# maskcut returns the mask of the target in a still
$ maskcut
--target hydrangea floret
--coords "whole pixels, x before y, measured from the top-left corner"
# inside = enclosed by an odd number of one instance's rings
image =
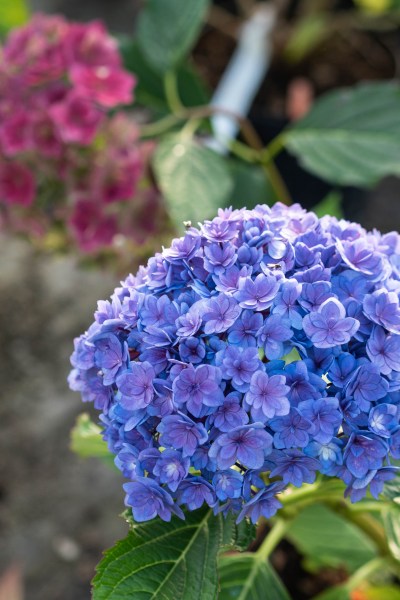
[[[118,234],[128,236],[140,243],[146,230],[153,232],[158,199],[153,191],[142,191],[140,183],[146,175],[147,159],[151,150],[150,145],[139,141],[139,126],[121,107],[132,103],[135,77],[124,69],[116,40],[109,35],[100,20],[86,24],[70,22],[60,16],[47,16],[38,14],[26,25],[11,32],[0,50],[0,228],[28,234],[34,240],[40,240],[50,232],[65,233],[69,243],[76,243],[82,252],[91,253],[111,245]]]
[[[135,276],[129,275],[108,301],[100,301],[93,325],[75,343],[69,385],[99,409],[103,432],[117,465],[129,481],[125,486],[126,502],[138,522],[158,516],[165,520],[207,504],[217,513],[236,512],[238,520],[273,516],[280,507],[279,495],[290,485],[298,487],[315,481],[317,475],[340,478],[347,485],[345,493],[355,503],[369,491],[376,498],[386,481],[397,475],[393,459],[400,459],[400,269],[400,235],[365,231],[361,226],[328,216],[320,218],[296,205],[288,207],[278,203],[271,207],[260,205],[251,210],[219,210],[218,216],[197,228],[189,226],[185,235],[153,258]]]

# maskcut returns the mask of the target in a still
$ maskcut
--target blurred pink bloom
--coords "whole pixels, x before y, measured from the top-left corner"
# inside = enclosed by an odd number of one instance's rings
[[[106,66],[101,66],[94,68],[78,65],[74,65],[70,71],[71,82],[75,85],[76,91],[86,97],[91,99],[106,108],[112,108],[120,104],[130,104],[133,100],[133,90],[135,83],[135,78],[131,74],[126,72],[121,69],[116,69]]]
[[[14,162],[0,162],[0,199],[9,204],[17,204],[27,206],[32,204],[35,194],[35,181],[32,173],[30,169],[21,163],[13,161]]]
[[[37,114],[32,124],[32,142],[34,149],[40,152],[44,156],[50,158],[59,158],[63,152],[63,147],[62,142],[54,124],[50,117],[46,114]]]
[[[95,188],[98,191],[99,199],[106,204],[126,200],[132,199],[135,194],[137,184],[143,169],[139,156],[132,156],[129,160],[124,160],[117,156],[113,158],[112,154],[104,167],[98,174],[99,179],[98,184]]]
[[[152,204],[148,212],[144,191],[138,182],[144,178],[151,149],[148,143],[141,142],[139,127],[131,117],[120,111],[109,115],[109,110],[132,102],[136,78],[123,68],[116,40],[109,35],[101,22],[97,21],[88,24],[67,22],[63,17],[37,15],[27,25],[13,31],[8,37],[0,54],[0,228],[43,238],[55,226],[66,242],[73,239],[82,251],[94,253],[112,244],[116,234],[121,233],[133,240],[149,237],[148,223],[140,220],[145,213],[151,224],[157,220]]]
[[[94,252],[103,246],[110,245],[118,230],[116,217],[113,215],[108,215],[103,212],[96,201],[82,199],[77,201],[70,219],[70,224],[72,232],[80,248],[86,252]]]
[[[18,110],[8,116],[0,127],[0,136],[1,148],[6,156],[12,156],[18,153],[26,151],[32,147],[31,126],[31,120],[27,112],[23,110]]]
[[[69,60],[72,64],[77,63],[92,67],[101,66],[117,67],[121,66],[121,59],[119,54],[117,41],[108,34],[103,24],[99,21],[94,21],[88,24],[81,24],[75,23],[70,26],[66,47],[69,53]]]
[[[54,81],[42,88],[36,89],[29,99],[29,106],[35,110],[40,112],[47,111],[50,105],[62,102],[68,95],[71,89],[65,82],[59,81]]]
[[[12,31],[4,48],[4,60],[6,65],[11,65],[14,72],[23,75],[26,83],[33,84],[40,84],[61,77],[67,66],[67,57],[65,53],[65,40],[69,27],[67,22],[61,16],[47,16],[39,14],[34,16],[27,26]]]
[[[49,112],[63,141],[67,143],[77,143],[87,145],[93,141],[98,127],[104,117],[104,113],[96,107],[85,97],[72,91],[63,102],[57,103],[50,108]]]

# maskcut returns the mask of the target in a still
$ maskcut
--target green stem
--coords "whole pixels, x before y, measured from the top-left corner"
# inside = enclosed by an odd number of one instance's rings
[[[377,501],[371,501],[359,502],[355,504],[350,505],[349,507],[353,513],[361,512],[361,513],[365,512],[372,513],[382,513],[387,507],[388,503],[383,500]]]
[[[293,507],[298,510],[310,504],[328,499],[334,499],[335,497],[339,499],[343,497],[343,484],[339,484],[334,480],[321,480],[309,485],[304,485],[300,488],[297,489],[289,488],[287,492],[279,496],[279,499],[282,503],[284,508]]]
[[[193,119],[188,120],[180,132],[180,136],[184,139],[189,139],[193,137],[197,129],[201,126],[202,120],[193,118]]]
[[[372,559],[363,565],[356,571],[352,575],[345,584],[345,588],[350,592],[356,588],[362,583],[370,578],[373,573],[388,566],[387,562],[385,557],[377,557]]]
[[[257,151],[239,141],[235,139],[230,142],[229,148],[230,152],[246,162],[253,163],[258,163],[259,156]]]
[[[266,174],[269,181],[277,197],[280,201],[286,205],[291,205],[292,201],[289,192],[285,183],[281,175],[274,162],[270,161],[272,162],[266,163],[262,163],[263,170]]]
[[[275,158],[284,148],[284,135],[285,134],[281,133],[271,141],[263,151],[262,154],[262,159],[263,163],[267,163],[272,162]]]
[[[164,79],[164,85],[166,97],[169,106],[171,110],[175,115],[180,116],[185,110],[185,108],[181,101],[178,88],[177,76],[175,71],[171,70],[166,72]]]
[[[141,138],[156,137],[168,131],[185,118],[174,114],[169,114],[164,117],[153,123],[141,125],[140,130],[140,134]]]
[[[379,522],[366,511],[367,505],[363,512],[349,503],[343,499],[343,486],[332,480],[331,482],[327,481],[320,481],[306,487],[303,487],[297,490],[290,490],[290,493],[282,494],[279,498],[283,505],[283,516],[293,517],[304,508],[315,503],[320,502],[324,504],[336,513],[355,525],[359,529],[363,531],[376,546],[381,556],[389,556],[390,552],[383,528]]]
[[[270,555],[281,540],[285,535],[291,524],[291,520],[281,519],[277,519],[274,525],[268,534],[255,554],[259,560],[264,562]]]
[[[390,556],[390,552],[384,530],[380,523],[368,513],[355,512],[351,508],[345,501],[333,501],[333,503],[326,499],[325,504],[338,514],[343,517],[349,522],[353,523],[356,527],[365,533],[375,545],[378,551],[381,556]]]

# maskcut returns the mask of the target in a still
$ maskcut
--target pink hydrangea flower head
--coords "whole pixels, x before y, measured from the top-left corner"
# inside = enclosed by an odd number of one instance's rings
[[[121,69],[117,69],[103,65],[94,68],[80,65],[74,65],[70,71],[71,80],[74,85],[77,92],[94,101],[106,108],[113,108],[120,104],[130,104],[133,100],[133,90],[135,83],[135,78],[130,74]]]
[[[145,173],[144,166],[149,157],[146,144],[141,144],[138,127],[133,120],[121,111],[109,115],[109,110],[132,102],[135,77],[124,70],[116,40],[110,36],[101,22],[72,23],[59,16],[36,15],[27,25],[12,31],[0,52],[0,228],[41,238],[56,225],[58,235],[62,233],[61,243],[75,242],[83,252],[95,253],[103,247],[111,245],[117,232],[135,239],[136,229],[140,229],[140,236],[150,235],[137,220],[146,209],[142,206],[144,193],[138,183]]]
[[[56,104],[51,107],[49,112],[63,141],[67,143],[78,143],[84,145],[89,145],[93,140],[100,124],[104,117],[104,113],[85,97],[73,91],[68,95],[64,101]]]
[[[0,164],[0,199],[7,204],[17,204],[27,206],[32,204],[35,194],[35,181],[31,170],[23,164],[15,161],[2,161]]]

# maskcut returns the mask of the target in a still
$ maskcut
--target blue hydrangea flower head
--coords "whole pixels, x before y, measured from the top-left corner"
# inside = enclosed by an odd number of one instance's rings
[[[216,513],[236,512],[238,520],[273,516],[280,507],[279,497],[288,486],[314,482],[316,475],[342,478],[351,501],[361,500],[368,491],[377,497],[386,482],[397,475],[391,461],[400,457],[400,235],[365,231],[361,226],[328,216],[320,218],[296,205],[288,207],[278,203],[271,207],[260,205],[251,210],[220,209],[216,217],[188,230],[132,276],[127,276],[108,301],[99,301],[92,326],[75,341],[69,385],[100,412],[99,418],[107,444],[125,478],[126,503],[137,521],[184,515],[182,508],[192,511],[207,503]]]

